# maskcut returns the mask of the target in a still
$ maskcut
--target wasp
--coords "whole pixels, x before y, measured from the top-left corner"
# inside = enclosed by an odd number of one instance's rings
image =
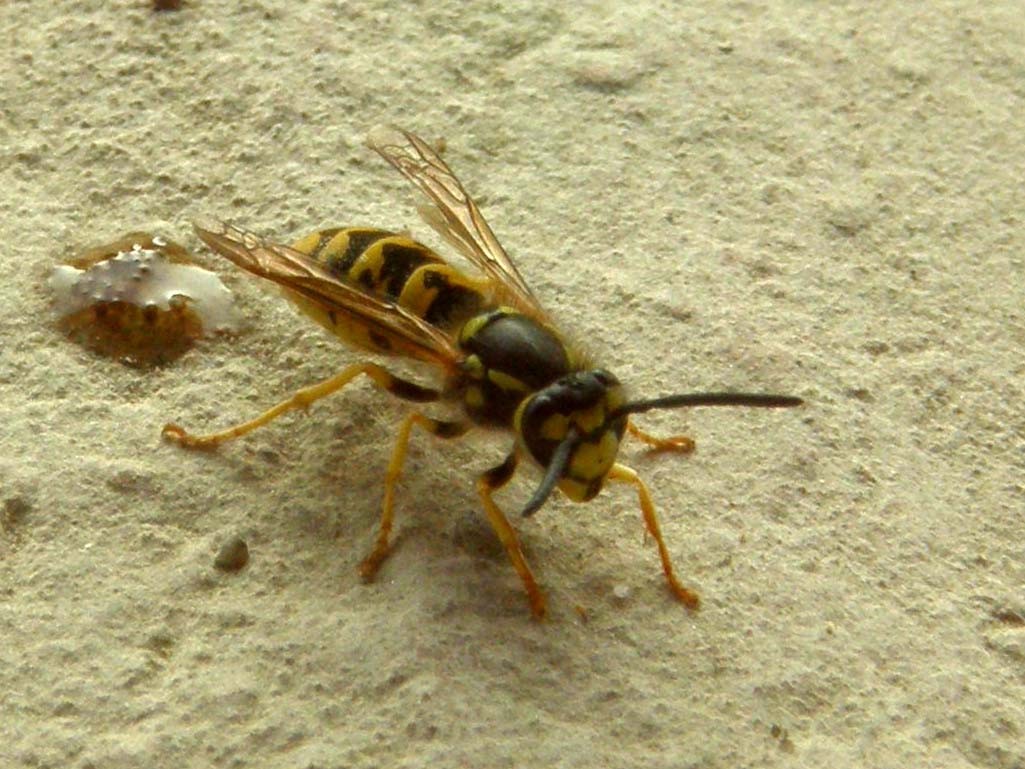
[[[536,513],[557,488],[573,502],[589,502],[610,482],[634,487],[646,529],[655,542],[670,592],[688,608],[697,610],[700,598],[677,578],[648,488],[634,470],[616,460],[626,433],[657,449],[690,452],[695,444],[687,437],[657,438],[637,428],[630,417],[649,410],[702,406],[795,407],[803,402],[795,396],[733,392],[691,393],[632,399],[617,378],[567,341],[531,291],[461,182],[428,142],[409,132],[384,126],[371,132],[367,143],[433,204],[420,209],[427,223],[478,270],[475,276],[455,268],[435,251],[405,235],[376,228],[337,228],[318,231],[286,247],[224,222],[203,220],[193,226],[206,245],[244,270],[278,284],[301,311],[352,347],[381,356],[400,356],[434,366],[438,386],[429,387],[399,377],[377,362],[356,362],[326,380],[300,390],[252,420],[206,435],[193,435],[174,423],[165,425],[162,435],[185,448],[208,449],[252,432],[287,412],[304,409],[363,375],[397,398],[416,403],[445,402],[457,406],[458,417],[442,420],[412,409],[401,423],[385,476],[379,529],[374,546],[358,567],[363,579],[372,579],[389,552],[394,519],[394,497],[414,427],[442,439],[455,439],[475,427],[502,429],[516,438],[505,460],[478,476],[475,486],[485,513],[522,582],[534,617],[544,617],[547,602],[524,556],[517,532],[492,498],[525,460],[540,468],[542,479],[519,513],[526,517]]]

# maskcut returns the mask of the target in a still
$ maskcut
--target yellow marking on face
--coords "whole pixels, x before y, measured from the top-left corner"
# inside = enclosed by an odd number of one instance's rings
[[[610,413],[617,411],[625,402],[624,394],[622,386],[616,385],[607,390],[605,398],[606,409]]]
[[[516,409],[513,415],[512,426],[515,433],[520,441],[522,442],[523,433],[522,428],[522,416],[527,406],[531,401],[530,397],[522,400]]]
[[[547,418],[541,426],[540,431],[541,437],[547,440],[554,441],[561,441],[566,435],[568,431],[568,419],[565,415],[559,414],[553,414]]]
[[[618,451],[619,441],[614,432],[606,431],[597,442],[586,442],[579,445],[574,452],[568,468],[567,475],[577,478],[590,480],[604,476],[614,463]]]
[[[573,416],[574,422],[578,427],[582,433],[589,433],[595,431],[603,425],[605,420],[605,409],[603,403],[599,403],[588,409],[580,411],[574,412]]]
[[[529,391],[529,387],[520,380],[508,374],[491,368],[487,373],[487,378],[495,385],[504,390],[518,392],[525,392]]]
[[[565,496],[574,502],[582,502],[588,500],[588,484],[576,480],[571,478],[563,478],[558,482],[558,486]]]

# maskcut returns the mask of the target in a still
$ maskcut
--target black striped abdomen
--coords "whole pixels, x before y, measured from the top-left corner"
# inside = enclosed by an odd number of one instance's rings
[[[333,228],[310,234],[294,243],[293,247],[323,264],[340,280],[367,293],[396,303],[441,329],[454,333],[469,319],[485,308],[484,282],[471,280],[428,247],[406,236],[375,228]],[[381,346],[367,339],[360,329],[341,328],[332,317],[313,311],[300,301],[302,309],[331,331],[352,344],[383,352]]]

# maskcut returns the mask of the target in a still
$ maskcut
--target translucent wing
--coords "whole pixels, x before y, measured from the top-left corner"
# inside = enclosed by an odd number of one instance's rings
[[[202,220],[194,223],[195,231],[206,245],[244,270],[277,283],[342,321],[364,328],[386,340],[389,351],[450,367],[462,356],[448,335],[395,303],[380,299],[342,282],[325,269],[319,262],[292,248],[268,241],[255,234],[217,220]]]
[[[485,273],[509,302],[522,312],[543,319],[546,315],[482,215],[477,205],[448,166],[426,142],[412,133],[391,127],[379,127],[372,130],[367,140],[368,144],[413,184],[430,198],[436,207],[420,211],[427,223]]]

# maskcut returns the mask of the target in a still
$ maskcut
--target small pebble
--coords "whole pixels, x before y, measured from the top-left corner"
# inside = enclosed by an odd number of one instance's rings
[[[245,567],[249,559],[249,552],[247,543],[241,537],[233,537],[222,545],[214,561],[215,567],[219,570],[227,572],[236,572]]]
[[[2,514],[0,514],[0,529],[7,530],[12,530],[24,521],[28,515],[31,509],[30,503],[25,499],[19,496],[13,496],[4,500]]]

